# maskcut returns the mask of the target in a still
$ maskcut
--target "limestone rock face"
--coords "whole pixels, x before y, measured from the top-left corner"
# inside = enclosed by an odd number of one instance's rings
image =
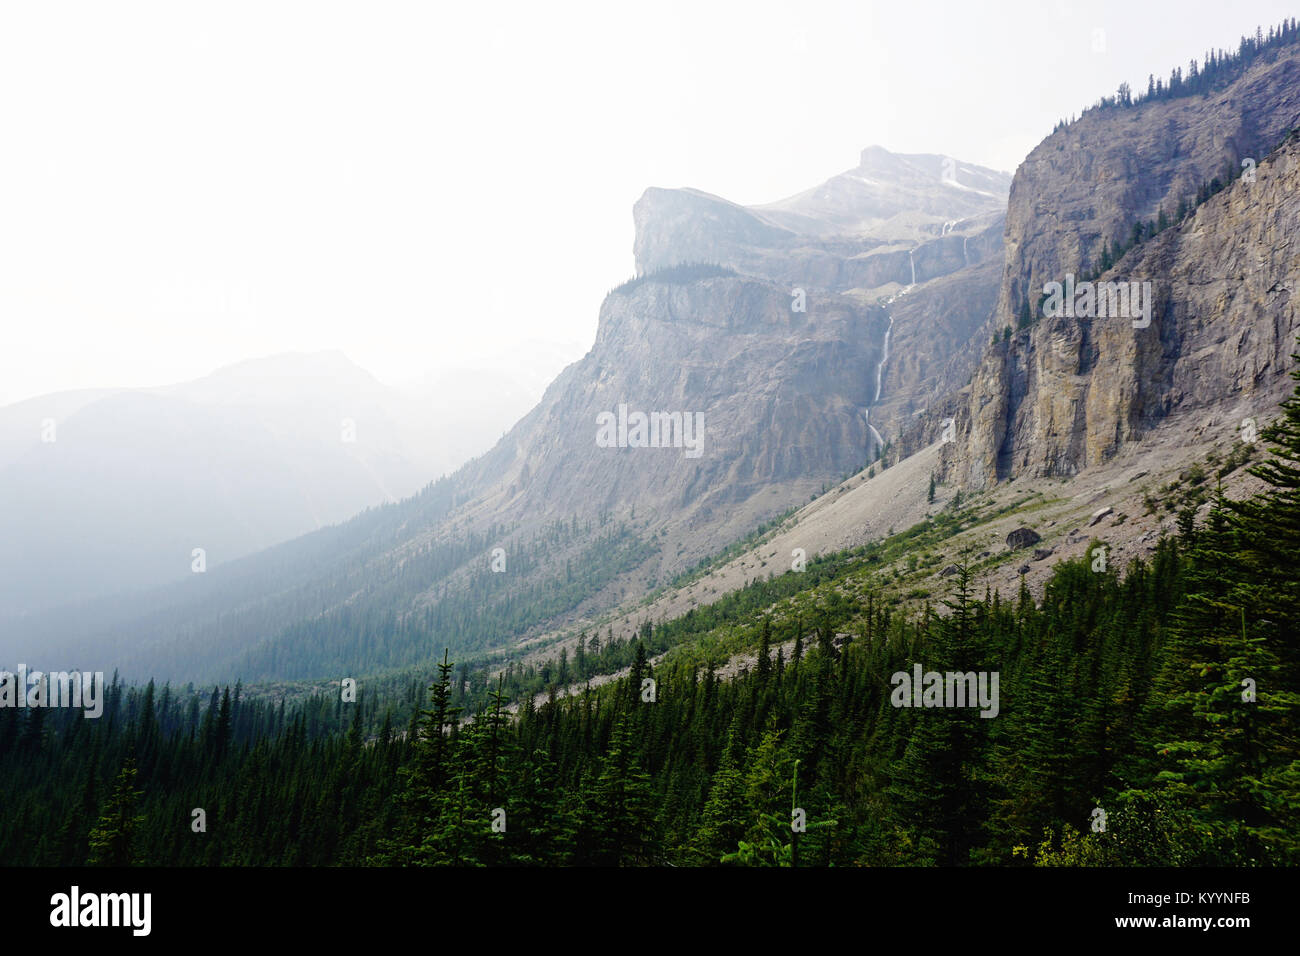
[[[764,206],[744,207],[696,190],[648,189],[635,206],[636,239],[634,248],[639,274],[649,274],[685,263],[709,262],[804,293],[811,313],[823,292],[857,296],[868,303],[884,303],[891,320],[888,362],[862,370],[871,381],[871,423],[881,440],[895,441],[912,420],[970,380],[988,337],[1002,271],[1003,209],[1010,176],[933,155],[897,155],[872,146],[864,151],[859,166],[797,196]]]
[[[596,340],[588,355],[565,371],[531,412],[492,451],[457,474],[472,527],[527,526],[572,515],[635,514],[659,533],[668,573],[728,543],[761,521],[862,468],[903,423],[971,378],[999,287],[1004,204],[1010,176],[937,156],[901,156],[870,147],[858,167],[798,196],[762,207],[746,207],[691,189],[648,189],[635,206],[637,277],[612,292],[602,306]],[[598,447],[597,414],[638,411],[703,414],[706,441],[698,458],[670,449]]]
[[[603,304],[595,343],[588,355],[565,371],[501,446],[460,478],[475,486],[507,475],[510,490],[497,498],[506,513],[531,517],[632,512],[704,526],[718,525],[722,534],[733,534],[754,517],[742,505],[759,490],[842,476],[864,466],[870,442],[863,410],[870,402],[871,378],[863,372],[878,362],[888,318],[881,308],[825,292],[806,313],[792,312],[790,295],[780,287],[749,277],[723,276],[682,282],[648,280],[611,294]],[[602,447],[597,439],[599,414],[617,414],[620,404],[630,413],[677,413],[704,422],[698,454],[681,447]]]
[[[1201,184],[1241,171],[1243,159],[1259,160],[1275,147],[1300,116],[1300,54],[1286,47],[1261,57],[1238,79],[1216,93],[1145,103],[1135,107],[1092,110],[1040,143],[1019,167],[1012,182],[1006,218],[1005,271],[998,306],[999,315],[1014,321],[1027,301],[1035,307],[1045,281],[1061,281],[1066,273],[1097,269],[1104,243],[1126,240],[1135,221],[1155,221],[1162,209],[1172,220],[1182,197],[1193,197]]]
[[[968,409],[968,450],[964,457],[954,449],[956,470],[974,487],[1017,475],[1065,476],[1112,457],[1124,443],[1136,441],[1170,415],[1194,413],[1229,439],[1245,420],[1268,421],[1290,386],[1291,359],[1300,325],[1295,294],[1300,276],[1300,146],[1294,141],[1260,162],[1255,183],[1240,181],[1202,205],[1185,222],[1138,246],[1098,281],[1151,281],[1154,304],[1149,328],[1136,328],[1130,318],[1046,318],[987,351],[972,384]]]
[[[1181,221],[1134,247],[1095,282],[1150,282],[1150,326],[1122,317],[1033,317],[1029,327],[985,346],[967,390],[937,404],[903,436],[903,447],[917,447],[938,438],[944,413],[956,420],[957,437],[944,450],[939,475],[974,488],[1022,475],[1065,477],[1108,459],[1173,416],[1193,416],[1228,439],[1245,419],[1270,420],[1292,384],[1288,376],[1298,327],[1294,293],[1300,274],[1296,236],[1300,234],[1300,145],[1280,140],[1300,110],[1300,51],[1264,57],[1227,89],[1210,96],[1094,111],[1043,141],[1016,174],[1007,218],[1004,274],[992,327],[1017,327],[1017,305],[1048,283],[1096,266],[1103,241],[1122,237],[1132,223],[1175,213],[1178,200],[1247,155],[1256,162],[1254,182],[1240,177]]]
[[[803,193],[769,205],[746,207],[694,189],[648,188],[634,207],[636,267],[639,275],[690,262],[715,262],[772,281],[839,291],[878,290],[893,284],[901,288],[963,269],[1000,254],[1004,212],[1010,176],[935,155],[898,155],[872,146],[863,152],[861,165]]]
[[[992,321],[1002,263],[996,254],[978,264],[930,281],[885,306],[893,320],[890,355],[885,371],[880,403],[871,409],[871,422],[893,440],[920,415],[942,408],[944,401],[966,386],[977,369],[994,327]]]

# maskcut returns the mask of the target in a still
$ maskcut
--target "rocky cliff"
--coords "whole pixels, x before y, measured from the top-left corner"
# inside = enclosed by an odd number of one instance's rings
[[[1036,306],[1043,283],[1061,279],[1065,273],[1097,269],[1105,246],[1128,239],[1134,223],[1175,217],[1180,201],[1193,199],[1202,184],[1241,173],[1245,160],[1257,161],[1275,147],[1286,132],[1300,124],[1300,50],[1285,47],[1267,52],[1225,88],[1203,95],[1145,102],[1135,106],[1089,110],[1077,121],[1056,131],[1031,151],[1012,181],[1006,217],[1005,269],[998,307],[999,314],[1013,320],[1027,303]]]
[[[875,146],[864,149],[858,166],[796,196],[767,205],[746,207],[692,189],[648,189],[635,206],[637,272],[645,275],[686,263],[709,262],[776,285],[790,294],[801,288],[811,303],[840,293],[886,309],[891,344],[885,364],[860,365],[849,354],[847,366],[868,377],[873,444],[894,439],[901,428],[941,397],[970,380],[989,334],[1002,271],[1003,214],[1010,176],[938,155],[898,155]],[[875,344],[884,357],[882,337]]]
[[[864,150],[859,166],[799,195],[766,206],[746,207],[695,190],[648,188],[633,209],[636,231],[634,250],[639,275],[689,262],[711,262],[779,283],[833,290],[883,294],[977,264],[1000,252],[1009,176],[936,155],[894,155],[876,146]]]
[[[1291,357],[1300,327],[1295,295],[1300,277],[1300,146],[1294,138],[1261,160],[1253,182],[1242,178],[1198,207],[1184,221],[1135,247],[1097,281],[1151,282],[1153,302],[1149,327],[1130,317],[1046,317],[988,349],[971,385],[961,439],[946,449],[944,470],[955,479],[977,487],[1021,474],[1064,476],[1112,457],[1124,443],[1137,441],[1169,418],[1191,416],[1194,428],[1220,428],[1228,441],[1246,418],[1267,421],[1290,386]]]
[[[694,553],[743,532],[764,511],[780,509],[865,464],[871,444],[864,412],[870,402],[888,318],[884,310],[851,297],[822,293],[808,298],[805,312],[794,312],[789,290],[739,274],[685,279],[660,273],[613,292],[603,304],[594,348],[553,383],[541,402],[488,457],[472,464],[457,480],[486,490],[474,510],[497,520],[506,515],[531,521],[576,515],[637,513],[682,531],[686,552]],[[602,447],[598,440],[598,415],[617,415],[620,404],[633,412],[678,414],[704,423],[697,453],[677,447]]]

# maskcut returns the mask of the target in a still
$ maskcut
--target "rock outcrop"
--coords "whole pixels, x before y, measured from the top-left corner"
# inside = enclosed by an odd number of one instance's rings
[[[998,304],[999,315],[1013,322],[1027,302],[1036,307],[1044,283],[1099,267],[1104,244],[1127,241],[1134,222],[1156,221],[1162,210],[1172,220],[1181,200],[1193,198],[1202,184],[1241,173],[1244,159],[1257,161],[1274,149],[1288,131],[1300,124],[1300,52],[1286,47],[1267,52],[1226,88],[1204,95],[1146,102],[1133,107],[1090,110],[1040,143],[1018,168],[1011,186],[1006,218],[1005,271]]]
[[[1295,292],[1300,281],[1300,146],[1293,141],[1259,162],[1255,183],[1239,181],[1201,206],[1182,223],[1139,245],[1097,281],[1151,281],[1154,303],[1149,327],[1135,328],[1131,318],[1046,318],[987,350],[969,391],[965,433],[950,447],[945,463],[961,483],[977,487],[1017,475],[1066,476],[1114,456],[1125,443],[1136,441],[1174,414],[1193,415],[1229,439],[1245,420],[1268,421],[1290,387],[1291,357],[1300,328]]]
[[[870,146],[857,167],[799,195],[766,206],[745,207],[694,189],[648,188],[633,208],[636,231],[634,250],[638,275],[686,263],[709,262],[781,283],[837,291],[902,288],[972,266],[1000,253],[1004,210],[1010,178],[1005,174],[932,155],[898,155]]]
[[[872,378],[865,372],[878,364],[888,318],[883,309],[853,298],[822,292],[803,313],[793,312],[787,290],[744,275],[681,280],[650,277],[606,297],[592,351],[565,371],[501,445],[458,477],[468,485],[487,489],[477,509],[530,522],[563,516],[636,513],[690,532],[687,550],[704,550],[744,532],[766,510],[784,506],[865,465],[871,443],[863,410],[871,402]],[[704,427],[698,455],[688,456],[685,448],[599,447],[597,415],[616,412],[621,404],[631,411],[701,415]],[[751,497],[770,488],[782,489],[779,498],[751,504]]]
[[[1300,168],[1295,141],[1281,144],[1285,131],[1300,123],[1300,51],[1284,48],[1262,57],[1233,82],[1214,94],[1091,111],[1040,143],[1015,175],[1007,219],[1004,276],[988,338],[968,388],[934,403],[921,421],[902,424],[901,449],[910,450],[938,439],[948,417],[957,433],[944,452],[939,475],[964,486],[977,488],[1021,475],[1065,477],[1111,457],[1174,416],[1194,416],[1196,429],[1215,428],[1225,438],[1246,419],[1269,420],[1287,391],[1298,325],[1294,293],[1300,274],[1295,236],[1300,234]],[[1195,196],[1201,183],[1225,175],[1247,157],[1254,163],[1253,175],[1231,183],[1163,231],[1139,243],[1094,282],[1150,282],[1150,326],[1127,316],[1080,318],[1031,314],[1029,326],[1020,329],[1023,303],[1032,299],[1036,309],[1044,286],[1097,268],[1103,244],[1122,238],[1135,221],[1176,218],[1178,200]]]

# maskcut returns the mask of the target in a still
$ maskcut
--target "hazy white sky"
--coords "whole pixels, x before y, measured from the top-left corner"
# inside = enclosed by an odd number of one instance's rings
[[[1145,79],[1298,11],[1281,3],[1105,2],[769,2],[525,3],[70,3],[53,1],[0,7],[0,404],[49,391],[93,385],[150,385],[196,377],[224,364],[281,351],[338,349],[386,381],[397,383],[435,366],[473,360],[526,338],[564,342],[575,359],[590,345],[604,292],[633,273],[631,206],[646,186],[693,186],[748,204],[780,199],[855,165],[861,147],[875,143],[899,152],[935,152],[1010,171],[1055,123],[1126,81],[1145,89]],[[1093,30],[1105,30],[1105,52],[1093,51]]]

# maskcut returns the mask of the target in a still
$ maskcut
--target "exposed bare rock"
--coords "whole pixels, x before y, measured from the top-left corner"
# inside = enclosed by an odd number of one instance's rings
[[[1021,527],[1010,532],[1006,537],[1006,545],[1009,550],[1018,550],[1040,542],[1041,537],[1038,533],[1027,527]]]
[[[1138,441],[1169,415],[1203,415],[1199,434],[1232,436],[1246,420],[1269,421],[1292,384],[1288,376],[1300,321],[1294,292],[1300,280],[1300,147],[1293,141],[1258,163],[1256,182],[1239,181],[1198,208],[1186,221],[1139,245],[1098,281],[1151,281],[1154,299],[1150,327],[1135,328],[1130,318],[1046,318],[988,351],[974,379],[958,438],[941,469],[941,477],[977,487],[1018,475],[1067,476],[1114,456],[1125,444]]]
[[[1193,197],[1201,184],[1240,170],[1243,158],[1260,159],[1275,147],[1300,116],[1300,51],[1284,47],[1261,56],[1238,80],[1209,95],[1151,101],[1132,107],[1090,111],[1038,144],[1018,169],[1012,182],[1006,221],[1006,269],[998,306],[999,314],[1014,319],[1027,301],[1036,306],[1044,282],[1062,280],[1066,272],[1079,273],[1100,264],[1103,243],[1126,240],[1134,221],[1155,221],[1161,209],[1172,219],[1181,199]]]
[[[986,347],[968,388],[937,401],[913,422],[900,421],[899,448],[910,452],[954,431],[941,459],[940,479],[977,489],[1021,475],[1065,477],[1115,456],[1126,443],[1136,442],[1170,416],[1206,412],[1200,435],[1241,427],[1243,419],[1269,419],[1287,392],[1297,324],[1293,293],[1299,274],[1294,236],[1300,233],[1300,169],[1293,145],[1278,147],[1283,135],[1300,121],[1300,49],[1280,48],[1261,56],[1239,78],[1211,94],[1089,111],[1042,142],[1020,167],[1013,182],[1007,218],[1003,277],[991,328],[1016,327],[1026,302],[1037,308],[1044,284],[1098,268],[1104,244],[1127,239],[1134,223],[1177,219],[1179,200],[1194,199],[1200,185],[1240,170],[1243,158],[1255,161],[1254,182],[1242,178],[1158,235],[1139,244],[1096,281],[1151,281],[1154,300],[1149,328],[1134,328],[1129,319],[1031,318],[1032,325]]]
[[[793,312],[784,289],[754,278],[721,276],[677,282],[651,278],[612,293],[603,304],[594,349],[559,376],[535,409],[490,454],[468,466],[457,478],[471,486],[486,487],[474,509],[476,524],[506,521],[534,523],[562,516],[642,513],[649,522],[671,524],[666,550],[677,566],[708,553],[772,513],[864,466],[871,442],[862,410],[870,404],[874,383],[864,371],[877,364],[888,319],[882,308],[826,292],[807,313]],[[631,412],[677,412],[704,417],[703,442],[696,456],[680,448],[598,447],[597,415],[616,412],[621,404]]]
[[[999,254],[1002,223],[1010,177],[1002,173],[932,155],[901,155],[873,146],[864,150],[858,166],[808,191],[765,206],[745,207],[697,190],[649,188],[633,207],[637,233],[634,246],[638,274],[687,262],[714,262],[777,281],[837,290],[875,289],[894,282],[900,287],[944,275]]]
[[[1001,266],[1000,254],[982,262],[931,281],[889,303],[888,310],[893,319],[890,360],[886,366],[881,402],[872,409],[871,420],[884,434],[893,436],[904,430],[919,413],[938,408],[945,398],[967,385],[978,366],[981,353],[989,340]]]
[[[1108,506],[1093,513],[1089,522],[1089,527],[1094,526],[1100,522],[1104,518],[1112,514],[1114,509]]]

